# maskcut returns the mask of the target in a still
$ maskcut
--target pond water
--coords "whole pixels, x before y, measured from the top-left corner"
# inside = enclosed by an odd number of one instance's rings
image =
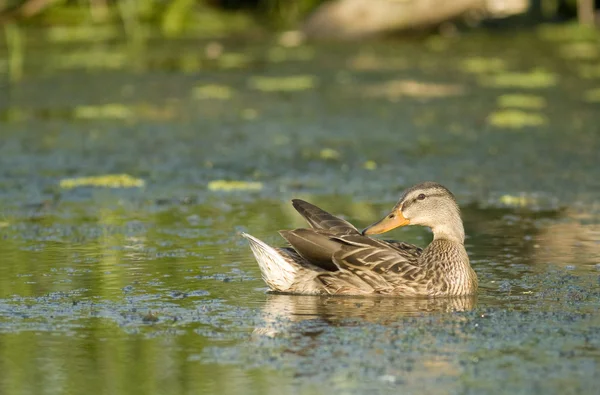
[[[119,40],[57,42],[39,32],[27,34],[27,49],[18,61],[1,47],[0,150],[0,393],[30,394],[333,393],[593,393],[600,384],[600,173],[600,42],[595,32],[558,26],[523,32],[474,33],[457,37],[337,44],[280,45],[275,39],[248,40],[228,39],[149,40],[142,45]],[[478,297],[434,300],[305,297],[269,294],[241,232],[247,232],[278,244],[277,230],[304,225],[288,201],[294,197],[303,198],[364,227],[394,205],[404,188],[427,179],[449,186],[461,203],[467,236],[466,246],[482,285]],[[426,229],[412,228],[394,231],[388,236],[424,246],[432,238]],[[130,188],[109,188],[115,180]]]

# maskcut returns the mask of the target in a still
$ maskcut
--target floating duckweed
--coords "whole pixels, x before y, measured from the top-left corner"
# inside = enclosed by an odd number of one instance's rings
[[[428,39],[426,40],[425,45],[428,49],[432,51],[439,52],[447,50],[450,45],[450,40],[442,36],[438,35],[433,35]]]
[[[599,55],[599,49],[597,43],[585,42],[574,42],[576,43],[571,43],[561,46],[560,51],[561,56],[568,59],[579,59],[583,60],[596,59]]]
[[[347,62],[349,67],[354,70],[358,70],[362,71],[367,70],[390,70],[397,71],[403,69],[407,69],[409,66],[409,61],[404,57],[394,57],[384,56],[361,52],[352,58]],[[336,75],[336,79],[339,79],[341,74],[343,80],[350,80],[353,76],[345,71],[341,71]]]
[[[236,180],[213,180],[208,183],[208,189],[212,191],[223,191],[246,190],[257,191],[263,189],[263,184],[260,182],[238,181]]]
[[[192,93],[194,98],[199,99],[212,99],[225,100],[230,99],[233,95],[233,89],[230,87],[225,85],[209,84],[210,85],[199,86],[194,88]]]
[[[270,49],[267,56],[269,60],[273,62],[294,61],[305,61],[310,60],[314,58],[314,49],[306,47],[302,48],[289,49],[280,47],[274,47]]]
[[[249,120],[253,120],[257,118],[258,116],[258,111],[254,109],[248,108],[243,110],[242,109],[241,115],[243,119]]]
[[[191,52],[189,53],[182,54],[179,60],[178,64],[181,71],[187,73],[191,73],[196,72],[202,68],[202,63],[196,53]]]
[[[588,64],[583,64],[578,67],[578,72],[579,76],[583,78],[588,79],[600,78],[600,64],[596,65]]]
[[[503,107],[515,107],[519,108],[540,109],[546,107],[546,101],[544,97],[534,95],[516,94],[506,94],[498,97],[498,106]]]
[[[319,154],[320,158],[328,160],[335,160],[339,159],[341,155],[340,154],[339,152],[333,149],[329,148],[326,148],[321,150]]]
[[[487,119],[488,123],[496,127],[517,129],[525,127],[538,126],[546,124],[547,120],[543,115],[536,113],[530,113],[518,110],[502,110],[490,114]]]
[[[287,52],[286,49],[279,47],[275,47],[271,49],[270,49],[267,56],[268,60],[272,62],[281,62],[289,60],[288,50]]]
[[[368,170],[374,170],[377,168],[377,164],[375,161],[369,160],[363,164],[363,167]]]
[[[77,24],[79,25],[67,26],[52,26],[45,29],[48,40],[54,42],[75,42],[79,41],[84,42],[101,42],[119,37],[121,33],[116,25],[90,24]]]
[[[530,196],[523,195],[517,196],[507,194],[500,197],[500,202],[505,205],[510,206],[526,207],[531,205],[537,203],[537,199]]]
[[[493,72],[498,72],[502,71],[506,68],[506,64],[504,60],[499,58],[472,57],[471,57],[464,60],[461,65],[461,69],[466,72],[476,74],[486,73]]]
[[[369,86],[361,90],[361,94],[365,94],[369,96],[378,97],[386,97],[391,100],[396,100],[402,97],[423,98],[440,98],[464,94],[464,86],[456,84],[442,84],[409,80],[391,80],[386,82]]]
[[[125,174],[120,174],[116,175],[106,175],[85,177],[81,177],[64,179],[60,181],[60,187],[66,189],[71,189],[79,187],[94,187],[117,188],[123,188],[142,187],[145,185],[145,181],[141,179],[132,177],[132,176]]]
[[[79,68],[98,69],[120,69],[128,62],[127,53],[117,52],[111,52],[107,50],[99,48],[95,48],[91,53],[89,49],[66,53],[55,61],[54,66],[60,69],[75,69]]]
[[[537,69],[529,73],[517,73],[519,72],[505,73],[482,77],[480,83],[487,86],[499,88],[510,88],[510,87],[527,89],[546,88],[556,85],[558,81],[558,75],[539,69]]]
[[[592,102],[597,103],[595,102],[600,102],[600,88],[596,88],[587,91],[584,96],[584,100],[588,102]]]
[[[296,47],[302,44],[305,40],[305,35],[302,31],[296,30],[291,31],[283,32],[279,37],[278,41],[281,46],[289,48],[292,47]]]
[[[309,75],[297,75],[299,76],[281,77],[252,77],[249,82],[250,87],[254,89],[266,92],[287,91],[300,91],[313,88],[316,84],[316,77]]]
[[[541,39],[551,41],[567,41],[590,40],[598,39],[598,31],[593,27],[576,23],[566,24],[552,24],[543,24],[538,27],[537,32],[538,35]]]
[[[108,105],[96,106],[79,106],[75,108],[74,115],[76,118],[87,119],[125,119],[130,118],[133,114],[132,110],[124,105],[120,104],[106,104]]]
[[[238,68],[246,66],[250,61],[250,57],[244,54],[238,53],[225,53],[219,57],[218,63],[221,68],[227,69]]]

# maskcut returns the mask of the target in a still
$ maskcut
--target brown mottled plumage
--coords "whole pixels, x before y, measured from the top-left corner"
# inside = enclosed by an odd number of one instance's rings
[[[469,295],[477,292],[477,276],[470,266],[469,259],[464,247],[464,232],[459,209],[451,192],[438,183],[426,182],[414,186],[406,191],[390,214],[361,232],[348,222],[332,215],[309,203],[297,199],[293,200],[294,207],[310,223],[311,229],[299,229],[279,232],[292,246],[285,248],[274,248],[248,234],[243,234],[249,241],[265,281],[273,291],[289,293],[317,295],[374,295],[407,296],[450,296]],[[366,235],[382,233],[397,227],[407,225],[419,225],[431,227],[435,238],[424,250],[408,243],[375,239]]]

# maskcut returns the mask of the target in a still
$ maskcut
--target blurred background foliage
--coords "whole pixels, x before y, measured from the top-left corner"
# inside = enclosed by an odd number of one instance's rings
[[[133,18],[139,23],[151,23],[161,27],[165,35],[175,35],[183,32],[200,21],[206,24],[207,16],[237,23],[235,16],[241,14],[274,28],[278,28],[292,25],[320,4],[324,0],[171,0],[14,0],[0,0],[0,22],[19,21],[42,25],[92,23],[106,23],[122,21],[126,24],[131,24]]]
[[[52,25],[122,23],[126,30],[142,24],[148,24],[159,27],[162,33],[171,37],[195,31],[199,27],[217,29],[219,24],[243,28],[253,24],[271,29],[284,29],[296,26],[312,12],[328,0],[95,0],[0,0],[0,24],[17,21],[25,23],[45,26]],[[521,0],[529,3],[528,11],[524,14],[531,19],[566,19],[575,17],[583,9],[588,15],[590,9],[598,8],[600,2],[595,0]],[[489,5],[493,3],[498,7],[502,7],[506,0],[481,0],[482,4]]]

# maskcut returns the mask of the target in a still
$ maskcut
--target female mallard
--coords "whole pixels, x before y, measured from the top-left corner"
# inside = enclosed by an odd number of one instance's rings
[[[260,267],[263,278],[272,291],[278,292],[317,295],[379,295],[402,296],[454,296],[474,294],[477,289],[477,277],[470,265],[468,256],[464,247],[464,231],[459,208],[452,193],[440,184],[427,182],[414,186],[406,191],[391,212],[381,220],[360,232],[351,224],[301,200],[293,199],[293,206],[310,223],[311,229],[299,229],[279,232],[289,243],[292,248],[274,248],[248,234],[242,235],[250,241],[250,246]],[[374,239],[367,236],[386,232],[392,229],[408,225],[418,225],[430,227],[433,232],[433,241],[424,249],[407,243]]]

